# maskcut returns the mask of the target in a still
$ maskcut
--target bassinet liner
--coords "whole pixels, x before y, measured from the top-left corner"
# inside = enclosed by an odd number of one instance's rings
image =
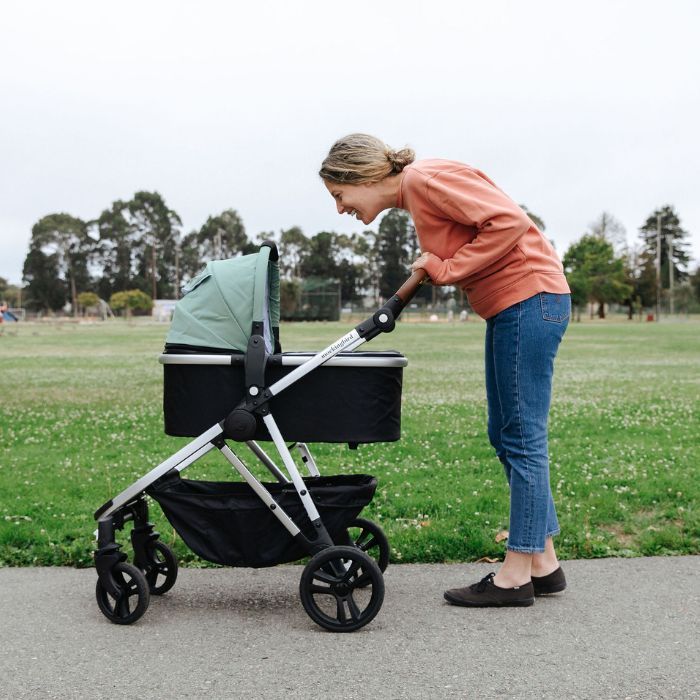
[[[270,410],[285,440],[290,442],[367,443],[397,441],[400,437],[402,374],[407,359],[397,351],[339,353],[331,362],[316,369],[294,383],[270,401]],[[167,344],[160,361],[164,364],[164,421],[166,435],[196,437],[227,416],[245,396],[244,354],[219,349]],[[266,382],[269,387],[315,353],[282,353],[269,356],[266,372]],[[209,355],[214,362],[220,357],[220,364],[187,364],[193,355]],[[259,418],[255,440],[267,441],[272,438]]]
[[[172,471],[146,490],[160,505],[168,520],[191,550],[206,560],[223,565],[249,567],[263,567],[300,560],[309,552],[297,543],[247,483],[198,481],[182,479],[178,471]],[[367,475],[353,474],[322,477],[309,477],[304,480],[328,532],[334,541],[339,541],[346,529],[373,497],[377,484],[376,478]],[[273,497],[307,537],[314,538],[313,528],[292,483],[284,484],[276,482],[264,484]]]

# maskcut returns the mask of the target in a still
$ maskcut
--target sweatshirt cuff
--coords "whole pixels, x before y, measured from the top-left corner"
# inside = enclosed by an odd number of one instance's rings
[[[434,255],[430,255],[423,268],[434,283],[440,284],[441,273],[443,272],[445,264],[440,258]]]

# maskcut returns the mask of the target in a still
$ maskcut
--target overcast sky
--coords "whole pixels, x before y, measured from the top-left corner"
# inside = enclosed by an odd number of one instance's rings
[[[561,254],[604,209],[624,224],[630,243],[653,208],[672,203],[692,237],[692,256],[700,259],[700,4],[694,1],[554,2],[411,0],[193,2],[54,2],[21,1],[0,6],[0,276],[19,283],[33,223],[51,212],[66,212],[85,219],[95,218],[116,199],[128,199],[138,190],[157,190],[181,217],[185,234],[225,208],[238,209],[249,235],[299,225],[308,236],[321,230],[360,231],[361,224],[338,213],[316,174],[333,140],[355,130],[375,134],[394,147],[412,145],[419,157],[443,157],[465,161],[483,170],[515,199],[539,215]]]

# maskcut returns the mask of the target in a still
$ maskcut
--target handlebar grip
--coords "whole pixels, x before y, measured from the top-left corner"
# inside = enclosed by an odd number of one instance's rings
[[[400,288],[395,295],[400,298],[404,305],[410,301],[416,293],[421,285],[428,279],[428,275],[426,271],[422,269],[418,269],[412,273],[412,274],[404,284]]]

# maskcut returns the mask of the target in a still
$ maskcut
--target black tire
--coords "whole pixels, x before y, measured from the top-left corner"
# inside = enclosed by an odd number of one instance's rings
[[[378,613],[382,605],[384,597],[384,583],[382,574],[378,566],[370,556],[353,546],[333,546],[325,549],[315,555],[304,568],[300,582],[300,597],[305,610],[311,619],[326,630],[337,632],[352,632],[368,624]]]
[[[387,538],[381,527],[373,521],[364,518],[358,517],[349,525],[346,533],[346,540],[341,544],[355,546],[373,558],[382,572],[386,571],[389,562],[390,554],[390,546]]]
[[[120,590],[119,596],[115,597],[106,590],[98,578],[96,588],[96,596],[98,605],[102,613],[113,623],[126,625],[134,623],[145,613],[150,601],[150,595],[147,582],[141,570],[132,565],[121,561],[112,568],[112,574]]]
[[[160,541],[156,541],[151,545],[150,558],[156,562],[148,566],[144,571],[145,576],[149,589],[151,595],[162,595],[171,589],[176,581],[178,573],[178,565],[177,558],[169,547]],[[159,577],[162,579],[159,584]]]

